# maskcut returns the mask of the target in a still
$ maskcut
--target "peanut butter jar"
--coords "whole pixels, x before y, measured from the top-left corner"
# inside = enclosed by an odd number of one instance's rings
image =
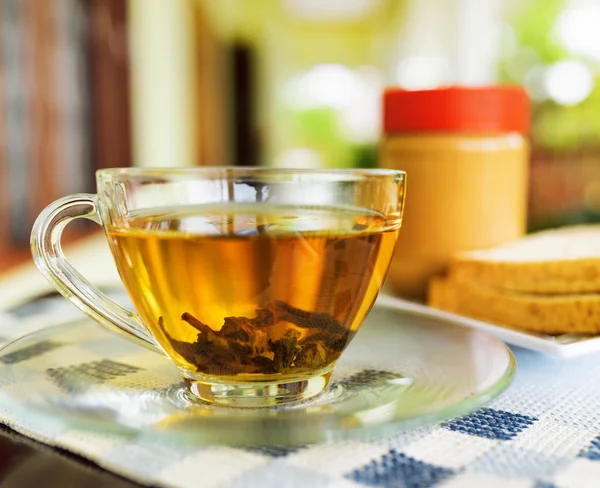
[[[384,136],[380,150],[380,167],[407,171],[407,187],[405,215],[396,250],[386,282],[391,292],[411,298],[425,299],[429,278],[443,273],[451,257],[459,251],[487,248],[519,238],[526,232],[529,145],[527,138],[530,122],[529,100],[523,88],[518,86],[494,86],[490,87],[450,87],[437,89],[410,91],[392,88],[385,91],[383,98],[383,124]]]

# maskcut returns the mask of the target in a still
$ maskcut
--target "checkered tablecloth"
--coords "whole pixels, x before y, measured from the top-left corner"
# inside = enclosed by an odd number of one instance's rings
[[[395,435],[362,442],[357,441],[290,448],[244,449],[220,446],[199,448],[165,446],[155,442],[122,438],[118,435],[61,429],[27,416],[27,408],[7,407],[0,401],[0,421],[37,440],[75,452],[111,470],[144,484],[178,487],[336,487],[357,488],[363,486],[425,488],[429,487],[574,488],[600,487],[600,354],[567,360],[555,359],[522,349],[514,349],[519,367],[514,383],[504,394],[485,408],[465,417]],[[0,345],[37,329],[78,317],[80,313],[64,299],[41,300],[0,316]]]

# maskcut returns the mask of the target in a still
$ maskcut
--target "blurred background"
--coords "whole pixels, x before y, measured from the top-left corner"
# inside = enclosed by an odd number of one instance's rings
[[[451,84],[524,83],[534,103],[533,116],[529,230],[567,223],[600,221],[600,0],[0,0],[0,271],[29,258],[28,241],[32,222],[46,204],[64,194],[94,191],[94,171],[99,168],[122,166],[267,165],[287,167],[374,167],[380,133],[380,98],[383,87],[392,85],[415,89]],[[82,225],[71,231],[72,240],[95,227]]]

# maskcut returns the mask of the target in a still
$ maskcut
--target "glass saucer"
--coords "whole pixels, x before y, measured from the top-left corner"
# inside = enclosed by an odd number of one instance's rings
[[[0,371],[2,400],[73,428],[194,444],[267,445],[296,445],[391,434],[396,431],[468,413],[492,399],[506,388],[514,375],[516,364],[510,351],[503,343],[490,335],[433,318],[414,315],[379,304],[374,308],[361,330],[335,367],[332,387],[314,399],[291,405],[261,409],[243,409],[210,406],[193,399],[187,391],[176,368],[165,358],[113,335],[89,319],[43,329],[13,342],[0,351]]]

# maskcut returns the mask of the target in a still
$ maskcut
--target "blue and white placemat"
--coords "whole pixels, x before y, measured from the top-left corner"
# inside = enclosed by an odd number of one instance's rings
[[[356,441],[294,448],[246,449],[218,446],[199,449],[168,446],[154,442],[128,439],[114,434],[99,434],[56,427],[26,414],[24,409],[0,407],[0,421],[32,438],[76,453],[106,468],[143,484],[170,487],[305,487],[392,487],[425,488],[431,487],[568,488],[600,487],[600,354],[571,359],[554,359],[528,350],[514,349],[519,369],[513,385],[496,401],[471,415],[397,435],[365,442]],[[63,298],[37,301],[10,313],[0,314],[0,344],[5,344],[16,338],[38,329],[80,317],[80,313]]]

